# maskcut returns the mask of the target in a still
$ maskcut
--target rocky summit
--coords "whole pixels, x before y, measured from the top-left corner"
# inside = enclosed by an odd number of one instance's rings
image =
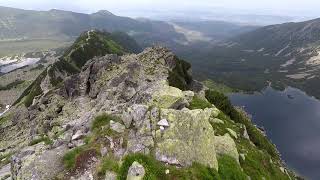
[[[23,179],[27,180],[60,179],[126,179],[130,180],[147,179],[244,179],[295,179],[293,173],[286,168],[273,144],[248,120],[244,112],[229,105],[223,95],[219,95],[192,79],[190,65],[176,56],[169,50],[163,47],[147,48],[139,54],[132,54],[115,40],[100,38],[107,35],[97,31],[90,31],[85,38],[77,42],[82,44],[74,45],[67,55],[45,70],[6,113],[0,118],[0,179]],[[100,50],[88,48],[104,41]],[[74,71],[67,71],[61,67],[73,67]],[[78,57],[71,54],[79,51]],[[90,55],[86,56],[87,50],[90,49]],[[98,37],[94,42],[90,37]]]

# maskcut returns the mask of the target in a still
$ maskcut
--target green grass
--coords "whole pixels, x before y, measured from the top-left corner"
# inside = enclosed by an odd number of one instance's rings
[[[192,166],[183,168],[177,168],[173,166],[166,165],[158,161],[149,155],[137,154],[130,154],[125,157],[121,166],[118,172],[118,180],[125,180],[127,176],[128,170],[131,165],[135,161],[139,162],[145,169],[146,173],[144,179],[148,180],[165,179],[163,180],[170,179],[180,179],[187,180],[191,179],[212,180],[247,180],[247,176],[241,169],[240,165],[232,158],[228,156],[222,156],[218,158],[219,164],[219,172],[213,169],[205,166],[198,163],[193,163]],[[169,170],[170,174],[164,174],[167,169]]]
[[[75,168],[76,164],[76,160],[77,156],[83,152],[84,152],[85,148],[83,147],[79,147],[75,148],[66,153],[63,157],[63,163],[64,165],[67,170],[71,170]]]
[[[166,169],[164,165],[160,162],[156,160],[150,156],[148,156],[141,154],[130,154],[125,157],[121,167],[119,171],[118,178],[120,180],[125,180],[127,177],[127,175],[129,168],[132,164],[132,163],[136,161],[140,163],[145,169],[146,173],[144,179],[152,180],[164,178],[166,177],[165,171]]]
[[[240,163],[243,169],[246,174],[251,175],[250,176],[252,180],[259,180],[263,178],[264,176],[264,178],[272,180],[272,179],[287,180],[289,179],[288,176],[280,171],[279,166],[276,162],[270,162],[271,158],[269,154],[264,151],[261,151],[252,146],[248,140],[240,140],[240,141],[237,145],[239,150],[243,152],[245,152],[246,156],[245,160],[244,160],[240,158]]]
[[[212,106],[211,102],[210,104],[206,99],[201,98],[197,96],[194,96],[190,104],[189,109],[193,110],[194,109],[200,109],[211,108]]]
[[[32,146],[39,143],[43,142],[47,145],[49,145],[53,144],[53,142],[50,138],[46,136],[42,136],[42,137],[32,140],[29,144],[31,146]]]
[[[107,170],[110,171],[117,173],[119,172],[119,163],[114,159],[110,157],[104,157],[101,161],[101,163],[98,168],[98,176],[100,177],[104,177]]]
[[[97,116],[92,123],[91,128],[92,132],[93,131],[97,129],[99,129],[104,126],[109,125],[109,124],[111,120],[116,121],[120,121],[119,117],[114,116],[104,113],[104,114]]]
[[[234,158],[227,156],[222,156],[218,158],[219,170],[219,174],[222,180],[246,180],[248,179],[246,174],[242,171],[240,166],[234,159]]]

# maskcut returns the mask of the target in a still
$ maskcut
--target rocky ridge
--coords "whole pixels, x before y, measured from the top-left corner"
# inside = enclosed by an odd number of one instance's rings
[[[276,176],[282,179],[290,179],[291,176],[279,159],[273,157],[250,141],[245,125],[234,122],[213,104],[206,99],[206,87],[191,78],[190,67],[167,49],[162,47],[146,48],[141,54],[113,54],[103,53],[85,62],[78,73],[67,74],[61,82],[49,87],[44,85],[45,78],[41,78],[40,93],[33,97],[32,103],[28,105],[18,101],[15,106],[0,119],[0,178],[5,179],[138,179],[146,178],[155,179],[199,179],[204,178],[203,171],[208,172],[208,176],[214,179],[254,179],[258,178],[271,179]],[[262,153],[264,164],[272,170],[255,169],[255,165],[249,164],[249,161],[259,161],[252,155]],[[191,107],[195,100],[208,104],[207,107]]]

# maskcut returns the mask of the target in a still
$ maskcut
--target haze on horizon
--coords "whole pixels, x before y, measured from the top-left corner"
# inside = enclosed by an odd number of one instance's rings
[[[320,12],[315,8],[320,6],[320,0],[265,0],[261,1],[251,0],[226,0],[222,1],[218,0],[174,0],[176,1],[168,0],[100,0],[75,0],[71,1],[59,0],[51,1],[53,0],[30,0],[26,1],[16,0],[0,0],[0,6],[12,7],[17,8],[33,10],[43,10],[58,9],[86,13],[92,13],[102,9],[111,11],[117,14],[134,17],[140,16],[147,17],[151,14],[157,12],[167,13],[168,12],[172,13],[181,12],[219,12],[239,14],[275,15],[282,16],[297,17],[302,18],[309,17],[311,18],[320,17]]]

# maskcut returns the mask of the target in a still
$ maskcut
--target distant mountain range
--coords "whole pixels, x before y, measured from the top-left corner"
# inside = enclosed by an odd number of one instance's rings
[[[0,7],[0,40],[17,40],[40,39],[54,39],[73,40],[83,32],[92,29],[105,30],[111,32],[118,31],[122,31],[127,33],[134,37],[142,46],[149,46],[155,43],[163,43],[167,45],[184,44],[189,41],[183,32],[177,32],[177,26],[161,21],[154,21],[146,19],[135,19],[117,16],[108,11],[104,10],[91,14],[85,14],[59,10],[41,11],[34,11],[17,9],[4,7]],[[230,34],[237,34],[251,30],[255,28],[250,26],[243,26],[222,22],[207,22],[197,23],[189,22],[187,23],[177,23],[183,28],[187,29],[187,31],[195,31],[201,34],[208,35],[210,39],[217,39],[221,40],[221,34],[225,37],[230,37]]]
[[[319,73],[320,57],[319,53],[320,29],[320,19],[303,22],[267,26],[263,27],[238,25],[231,23],[216,21],[201,21],[179,20],[168,22],[151,20],[142,18],[136,19],[117,16],[108,11],[101,11],[91,14],[84,14],[60,10],[40,11],[33,11],[0,7],[0,45],[4,47],[8,42],[33,41],[28,43],[27,47],[34,45],[34,41],[49,39],[71,42],[82,32],[92,29],[105,30],[111,32],[121,31],[127,33],[136,40],[139,45],[143,48],[157,44],[165,45],[193,64],[194,73],[198,74],[197,77],[204,79],[211,78],[225,83],[236,88],[247,90],[260,90],[270,83],[274,86],[281,89],[289,85],[299,88],[316,97],[320,97],[320,89],[318,85],[320,80]],[[25,46],[13,44],[9,46],[20,48]]]
[[[263,27],[253,31],[231,38],[223,43],[208,48],[207,53],[200,53],[192,57],[196,61],[192,61],[201,73],[206,77],[216,78],[229,84],[241,89],[252,90],[258,90],[266,86],[271,82],[273,86],[281,89],[287,86],[293,86],[305,90],[307,93],[320,98],[320,90],[319,85],[320,79],[319,75],[320,71],[320,57],[319,53],[320,41],[320,19],[310,20],[310,21],[295,23],[288,23]]]

